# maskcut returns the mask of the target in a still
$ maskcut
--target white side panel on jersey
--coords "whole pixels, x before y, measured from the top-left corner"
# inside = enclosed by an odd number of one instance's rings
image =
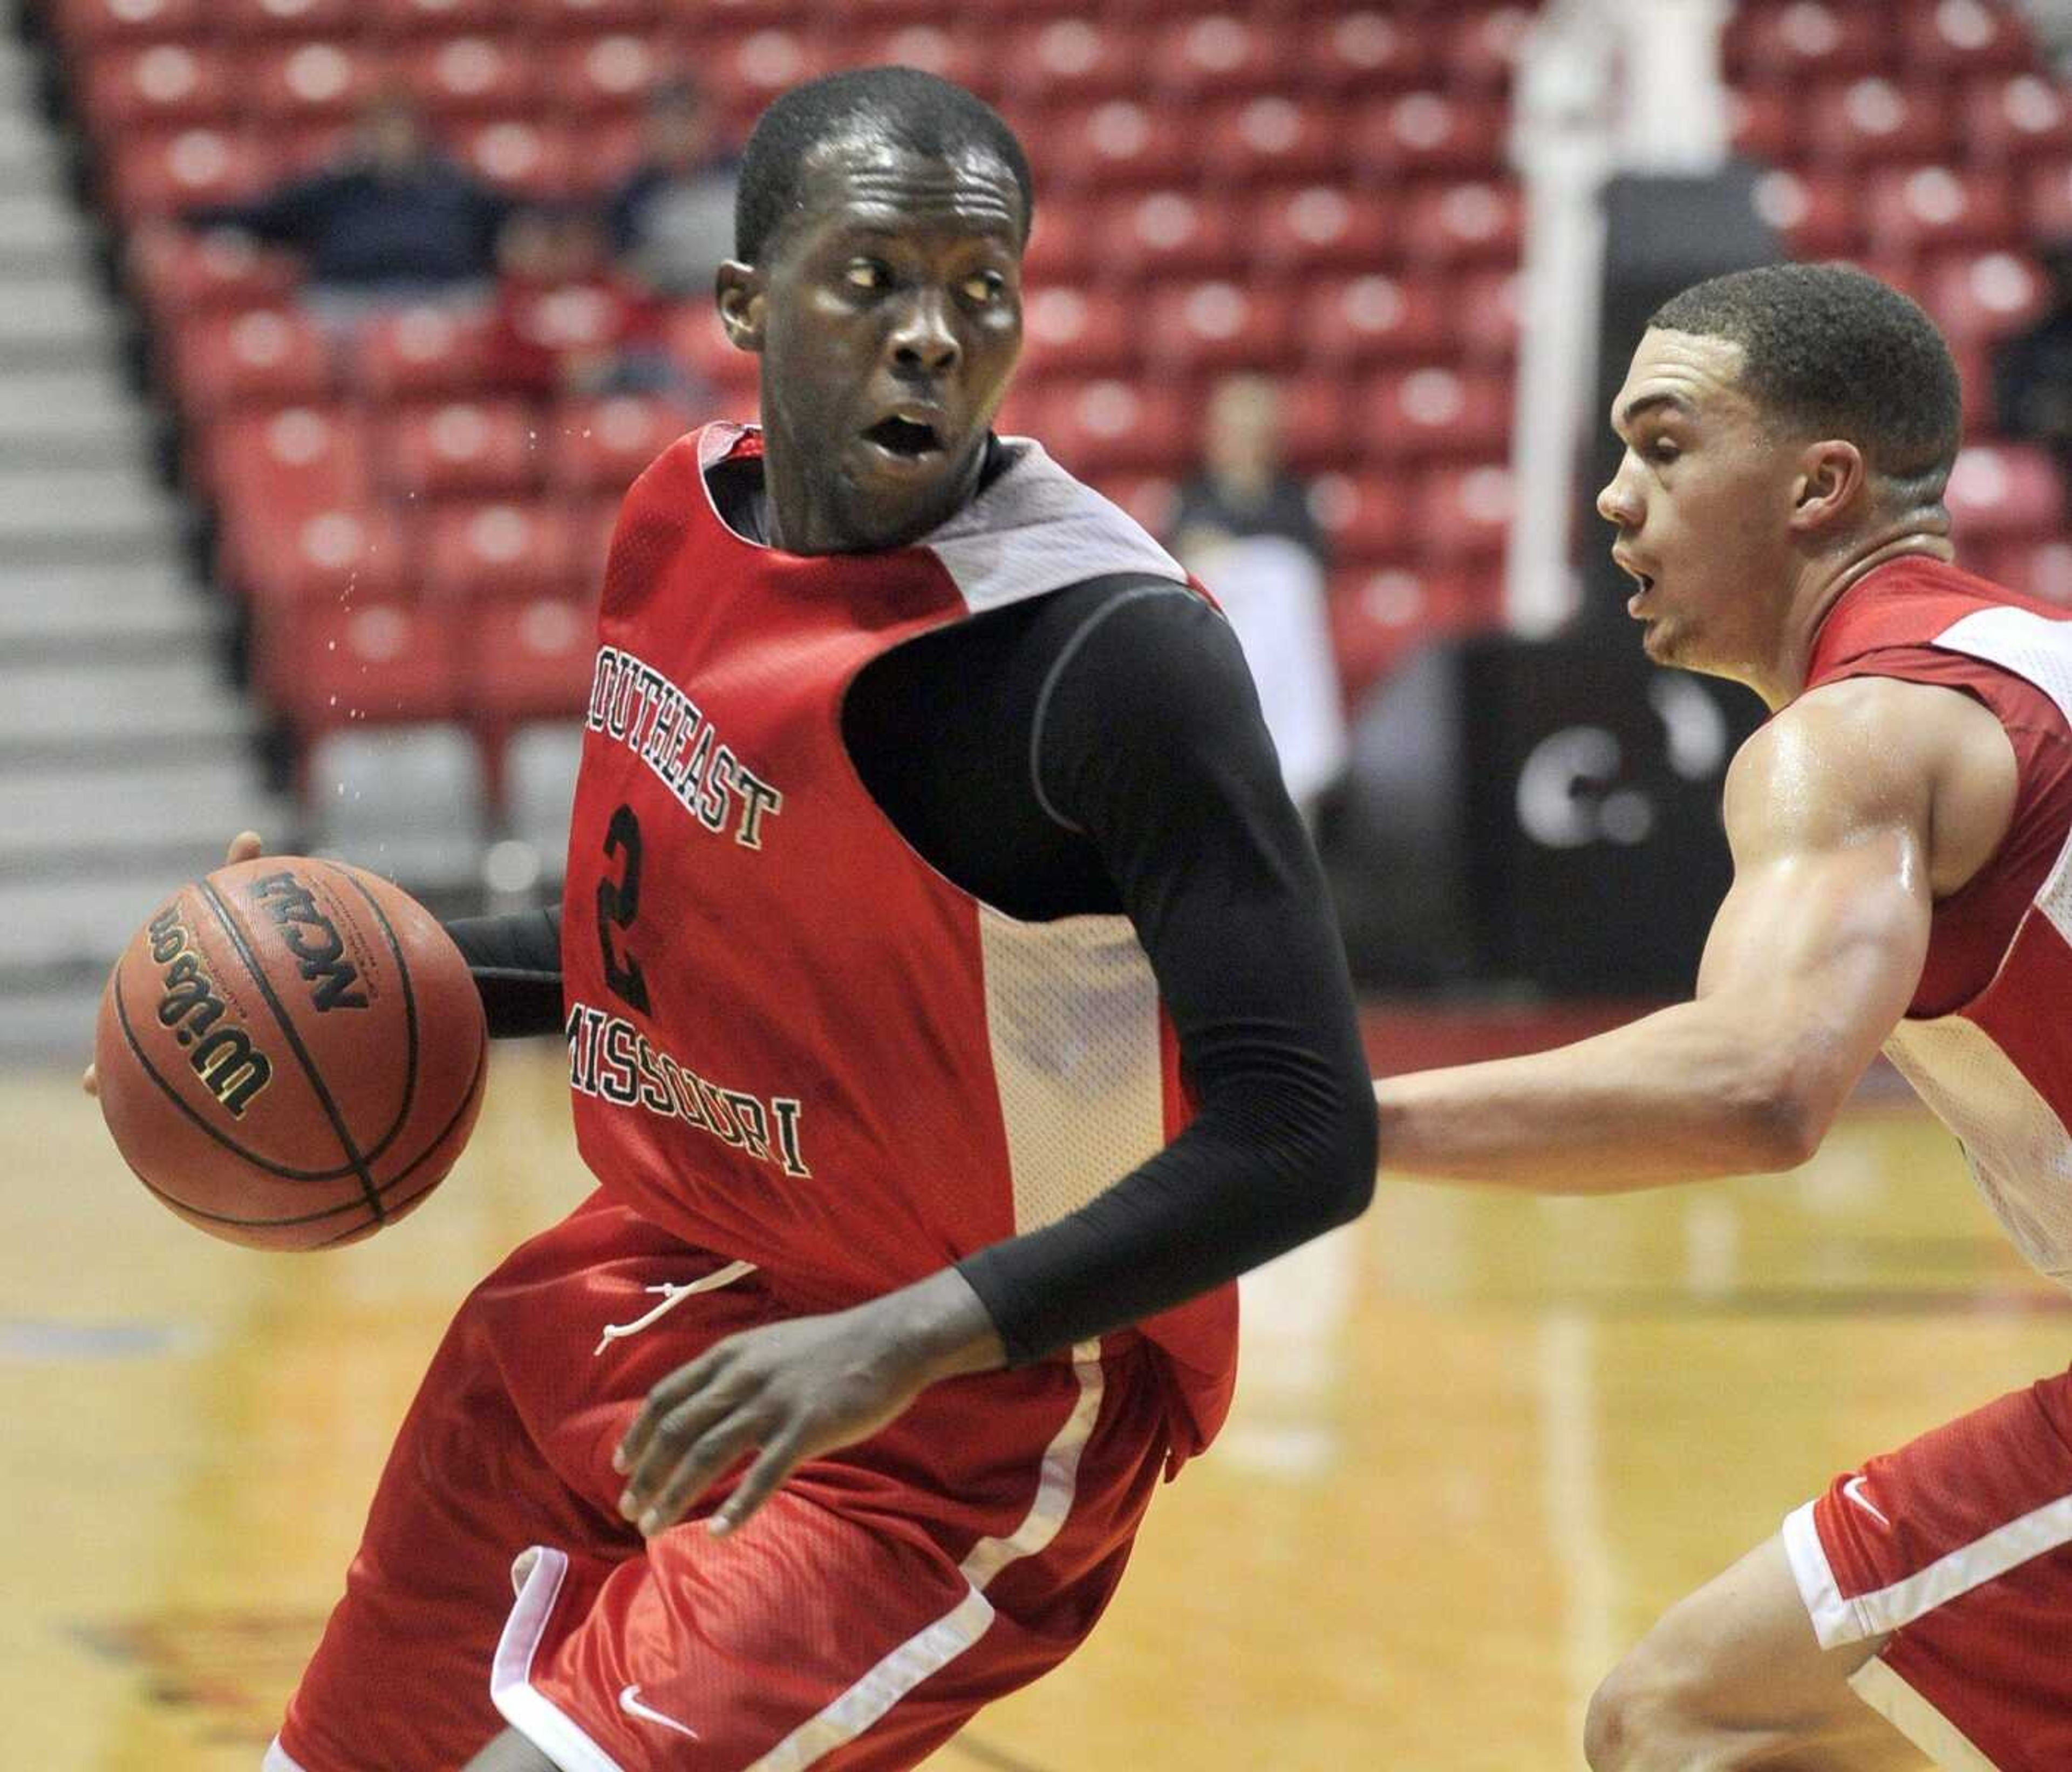
[[[1154,978],[1130,923],[1120,916],[1078,916],[1046,923],[1022,923],[981,904],[979,911],[989,1038],[1012,1174],[1018,1234],[1050,1223],[1083,1205],[1162,1147],[1166,1141],[1158,997]]]
[[[1018,457],[981,495],[927,538],[926,544],[948,572],[974,614],[1096,577],[1135,572],[1185,583],[1186,570],[1120,508],[1070,475],[1030,438],[1002,438],[1003,446]]]
[[[1930,1020],[1903,1022],[1885,1042],[1885,1053],[1930,1109],[1959,1137],[1980,1189],[2023,1255],[2043,1273],[2072,1287],[2072,1141],[2055,1112],[1986,1031],[1959,1015]]]

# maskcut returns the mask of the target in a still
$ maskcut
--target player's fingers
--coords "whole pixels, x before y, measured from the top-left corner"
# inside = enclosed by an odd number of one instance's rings
[[[226,855],[226,865],[232,865],[258,857],[264,853],[264,842],[258,833],[246,829],[232,838]]]
[[[668,1375],[652,1388],[614,1453],[614,1470],[623,1476],[635,1470],[643,1459],[662,1422],[675,1409],[705,1388],[717,1375],[723,1343]]]
[[[738,1414],[702,1437],[676,1465],[636,1520],[637,1527],[643,1537],[651,1537],[674,1523],[723,1471],[755,1440],[758,1428],[753,1416]]]
[[[726,1503],[707,1522],[707,1530],[714,1536],[724,1536],[738,1528],[766,1502],[800,1462],[804,1449],[794,1434],[786,1433],[767,1444]]]
[[[97,1071],[95,1065],[89,1063],[85,1068],[81,1076],[80,1085],[84,1093],[92,1097],[98,1097]]]
[[[664,1416],[628,1474],[619,1507],[623,1515],[631,1520],[647,1509],[683,1457],[734,1411],[731,1398],[709,1392],[686,1400]]]

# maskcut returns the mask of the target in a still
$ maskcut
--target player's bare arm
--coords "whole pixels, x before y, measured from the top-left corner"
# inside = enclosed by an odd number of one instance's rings
[[[1934,901],[1960,886],[1996,847],[2012,811],[2015,761],[2002,728],[1982,706],[1955,690],[1867,677],[1807,694],[1751,738],[1729,770],[1724,808],[1736,874],[1707,942],[1694,999],[1595,1038],[1544,1054],[1389,1079],[1376,1083],[1383,1149],[1396,1172],[1511,1185],[1544,1192],[1606,1193],[1709,1176],[1786,1170],[1808,1157],[1911,997],[1921,973]],[[1647,906],[1609,907],[1609,914],[1645,918]]]

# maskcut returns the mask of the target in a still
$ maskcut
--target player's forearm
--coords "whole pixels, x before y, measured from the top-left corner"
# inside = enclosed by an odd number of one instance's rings
[[[562,1001],[559,907],[505,915],[459,919],[446,926],[460,950],[482,996],[489,1030],[493,1038],[556,1034],[562,1030]]]
[[[1760,1039],[1742,1019],[1698,1002],[1679,1005],[1591,1039],[1546,1053],[1381,1079],[1376,1083],[1382,1159],[1391,1175],[1477,1182],[1553,1193],[1609,1193],[1712,1176],[1784,1170],[1803,1160],[1825,1123],[1794,1078],[1784,1042]]]

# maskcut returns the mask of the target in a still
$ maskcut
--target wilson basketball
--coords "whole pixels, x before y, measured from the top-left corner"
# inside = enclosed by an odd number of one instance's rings
[[[458,951],[432,915],[393,885],[353,866],[297,857],[271,856],[230,865],[179,890],[151,915],[116,965],[101,999],[95,1050],[101,1110],[123,1157],[155,1196],[188,1222],[222,1239],[266,1249],[313,1249],[351,1243],[405,1215],[444,1178],[473,1129],[487,1070],[487,1034],[479,996]]]

